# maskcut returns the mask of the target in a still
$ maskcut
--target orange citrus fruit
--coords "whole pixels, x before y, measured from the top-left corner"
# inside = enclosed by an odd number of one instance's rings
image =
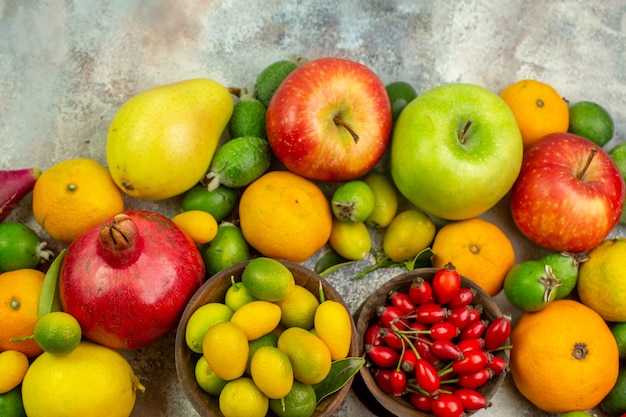
[[[11,339],[33,336],[38,317],[39,300],[45,275],[42,271],[32,269],[21,269],[0,274],[0,324],[0,351],[9,350],[17,350],[29,357],[34,357],[44,352],[33,338],[20,341],[11,341]]]
[[[241,197],[239,206],[240,226],[246,241],[254,248],[267,257],[278,258],[294,262],[303,262],[325,245],[330,236],[333,217],[328,199],[316,184],[300,176],[288,171],[270,171],[256,180],[246,188]]]
[[[510,359],[510,368],[514,383],[523,396],[539,408],[549,413],[558,413],[595,408],[609,392],[617,380],[619,368],[619,354],[617,344],[607,324],[598,313],[578,301],[570,300],[556,300],[538,312],[524,313],[512,331],[511,338],[512,349]]]
[[[525,149],[532,146],[547,134],[567,131],[569,126],[569,108],[567,103],[552,86],[536,80],[524,79],[508,86],[500,93],[500,97],[507,103],[514,115],[521,133]]]
[[[60,162],[43,172],[34,186],[32,207],[34,216],[42,228],[53,238],[65,243],[69,243],[88,229],[124,210],[124,199],[121,191],[114,182],[108,170],[102,165],[94,160],[86,158],[77,158]]]
[[[453,264],[458,272],[475,283],[491,296],[495,296],[502,290],[505,277],[507,273],[514,264],[515,256],[513,245],[504,232],[495,224],[479,218],[473,218],[445,224],[436,234],[432,247],[433,254],[432,265],[436,268],[443,268],[449,261]]]

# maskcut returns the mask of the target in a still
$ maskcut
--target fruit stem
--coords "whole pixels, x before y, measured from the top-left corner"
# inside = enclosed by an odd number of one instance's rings
[[[597,148],[591,148],[590,151],[589,155],[586,162],[581,171],[577,174],[577,178],[580,179],[583,177],[590,165],[594,157],[597,152]]]
[[[459,142],[462,144],[466,143],[465,142],[465,136],[467,133],[473,121],[472,119],[468,119],[468,120],[465,125],[461,131],[459,135]]]
[[[359,139],[359,137],[353,129],[341,119],[337,116],[333,117],[333,121],[335,124],[343,127],[349,132],[353,139],[355,143],[358,143]]]

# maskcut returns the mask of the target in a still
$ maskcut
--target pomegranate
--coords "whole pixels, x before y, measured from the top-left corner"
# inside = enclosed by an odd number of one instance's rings
[[[78,320],[85,336],[93,341],[115,349],[136,349],[157,340],[175,328],[189,299],[202,284],[205,277],[205,267],[199,250],[191,239],[166,217],[149,211],[137,210],[122,212],[86,232],[71,243],[65,255],[59,277],[59,294],[62,308]]]

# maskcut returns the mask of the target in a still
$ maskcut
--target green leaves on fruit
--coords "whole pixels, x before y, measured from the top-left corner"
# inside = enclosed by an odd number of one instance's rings
[[[333,361],[331,367],[330,371],[326,377],[320,382],[313,385],[318,403],[328,396],[338,391],[346,385],[350,380],[360,369],[365,363],[365,358],[361,357],[349,357]]]

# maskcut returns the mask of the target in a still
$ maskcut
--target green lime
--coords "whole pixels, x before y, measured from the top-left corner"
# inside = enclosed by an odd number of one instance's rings
[[[248,260],[250,256],[250,249],[239,227],[229,222],[222,222],[218,227],[216,236],[207,244],[202,245],[200,249],[205,265],[207,274],[211,276],[223,270],[240,262]]]
[[[201,184],[198,184],[190,189],[183,195],[181,203],[181,211],[201,210],[207,212],[213,216],[218,223],[230,215],[235,209],[238,199],[237,190],[220,184],[216,189],[209,191],[207,187]]]
[[[407,104],[417,96],[417,93],[411,84],[403,81],[395,81],[386,86],[387,93],[391,103],[392,119],[394,123],[401,112]]]
[[[253,296],[252,296],[246,286],[241,282],[236,282],[231,275],[231,285],[227,291],[225,295],[225,299],[224,303],[228,306],[234,311],[236,311],[241,307],[246,304],[253,301],[258,300]]]
[[[288,296],[282,300],[275,302],[281,308],[281,319],[280,323],[285,327],[300,327],[306,329],[310,329],[314,327],[314,321],[315,313],[320,303],[317,297],[306,288],[300,285],[296,284]]]
[[[229,381],[223,389],[219,397],[219,407],[224,417],[265,417],[269,408],[269,400],[256,386],[250,377],[242,377]]]
[[[266,107],[250,93],[244,89],[241,94],[238,101],[235,103],[229,123],[229,133],[231,138],[235,138],[247,136],[259,137],[260,138],[267,139],[266,122]]]
[[[253,296],[260,300],[273,302],[285,299],[291,292],[295,285],[295,279],[291,271],[284,265],[275,259],[266,257],[258,257],[251,260],[244,269],[242,275],[242,281]]]
[[[204,391],[212,395],[218,396],[228,381],[221,378],[210,368],[204,356],[201,356],[196,363],[195,370],[195,377],[198,384]]]
[[[592,417],[593,415],[587,413],[582,411],[572,411],[560,415],[560,417]]]
[[[611,330],[616,340],[618,346],[620,359],[626,359],[626,322],[618,322],[611,325]]]
[[[626,413],[626,366],[622,365],[620,367],[618,378],[614,386],[600,403],[601,408],[609,414],[617,416]]]
[[[608,151],[609,156],[613,159],[621,173],[626,182],[626,142],[624,142],[615,146],[615,147]],[[626,224],[626,199],[624,202],[624,208],[621,215],[620,219],[620,223]]]
[[[503,288],[505,296],[513,306],[525,312],[539,311],[555,299],[557,286],[560,285],[560,281],[556,279],[552,273],[550,268],[547,269],[545,264],[539,261],[529,260],[514,265],[509,271],[505,277]]]
[[[203,305],[193,312],[188,321],[185,331],[185,338],[187,345],[193,352],[202,353],[202,344],[205,333],[211,326],[225,321],[229,321],[233,314],[233,310],[225,304],[216,302]]]
[[[555,299],[562,299],[568,296],[572,291],[575,288],[578,278],[579,259],[577,255],[564,252],[558,253],[554,252],[543,256],[539,261],[547,265],[550,265],[553,275],[562,283],[556,289],[556,295]]]
[[[79,322],[71,315],[62,311],[55,311],[45,315],[38,320],[34,330],[34,338],[38,345],[47,353],[58,355],[64,355],[73,351],[78,345],[82,338],[82,332]]]
[[[269,404],[270,409],[279,417],[311,417],[315,411],[317,402],[315,392],[312,385],[302,383],[296,380],[294,380],[292,388],[283,400],[270,399]]]
[[[26,417],[26,415],[23,404],[22,399],[21,389],[21,385],[18,386],[7,392],[0,394],[0,416],[5,417]]]
[[[273,95],[283,81],[291,72],[297,68],[298,63],[291,60],[281,60],[273,63],[263,69],[257,78],[254,87],[255,94],[259,101],[266,107],[267,107]]]
[[[366,182],[359,180],[352,180],[342,184],[334,191],[331,202],[332,211],[335,217],[341,221],[358,222],[363,222],[373,213],[375,205],[375,195],[371,188]]]
[[[51,260],[54,254],[50,251],[45,249],[46,243],[42,241],[36,232],[28,226],[19,222],[4,222],[0,224],[0,273],[21,269],[35,269],[41,260]]]
[[[569,109],[569,123],[568,132],[581,136],[588,139],[602,147],[612,139],[614,132],[614,123],[612,117],[603,107],[596,103],[588,101],[581,101],[572,105]]]
[[[268,141],[259,137],[247,136],[232,139],[227,142],[218,149],[213,159],[210,172],[205,176],[208,181],[208,191],[214,190],[221,184],[234,188],[242,187],[248,185],[263,174],[269,168],[271,161],[271,149]]]

